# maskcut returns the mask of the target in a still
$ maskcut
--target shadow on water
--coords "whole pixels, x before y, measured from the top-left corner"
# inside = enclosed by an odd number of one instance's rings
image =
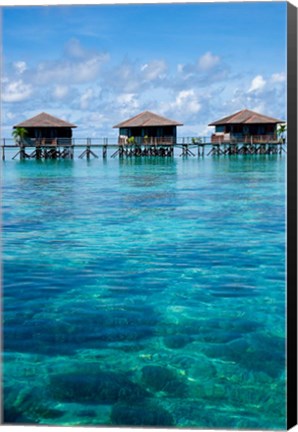
[[[118,159],[120,167],[121,166],[140,166],[140,165],[144,166],[148,165],[153,166],[175,166],[177,163],[175,159],[170,157],[146,156],[148,157],[138,157],[124,158],[120,158]]]
[[[214,167],[214,171],[227,172],[260,172],[264,173],[278,171],[280,168],[280,161],[284,159],[286,161],[285,157],[282,155],[277,155],[232,155],[213,157],[209,159],[210,165],[212,167]]]
[[[162,186],[163,189],[168,188],[172,190],[175,185],[177,176],[177,163],[173,158],[151,157],[142,157],[138,158],[127,158],[119,159],[119,175],[121,184],[124,184],[131,187],[144,188],[152,188]]]
[[[38,160],[19,160],[12,164],[7,162],[7,170],[13,168],[16,176],[22,178],[33,178],[44,177],[46,178],[53,177],[57,178],[57,176],[62,177],[71,177],[73,174],[73,170],[75,166],[75,160],[69,160],[49,159],[47,160],[42,159]]]

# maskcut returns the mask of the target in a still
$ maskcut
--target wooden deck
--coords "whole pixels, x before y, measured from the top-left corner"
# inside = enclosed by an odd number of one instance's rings
[[[74,157],[90,159],[91,158],[97,158],[101,155],[104,158],[111,157],[113,158],[149,156],[170,157],[177,155],[180,157],[218,156],[233,155],[265,155],[286,153],[286,143],[281,141],[265,142],[255,142],[251,139],[250,142],[214,142],[208,137],[193,138],[189,137],[178,138],[176,142],[163,140],[130,144],[128,143],[124,144],[116,139],[100,138],[59,139],[43,141],[37,140],[25,143],[21,145],[17,145],[10,139],[3,139],[1,146],[1,153],[3,162],[8,157],[14,159],[18,158],[22,160],[29,159],[73,159]],[[175,148],[180,150],[175,152]]]
[[[235,143],[256,144],[275,143],[279,143],[280,141],[276,134],[266,135],[234,135],[218,133],[216,134],[212,134],[211,137],[211,143],[217,143],[221,144],[226,142],[227,143]]]

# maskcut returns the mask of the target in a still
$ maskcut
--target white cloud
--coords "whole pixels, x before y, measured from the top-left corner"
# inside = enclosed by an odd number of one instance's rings
[[[131,93],[143,92],[150,88],[159,88],[167,85],[167,71],[168,67],[166,62],[162,59],[155,59],[151,61],[140,64],[136,61],[132,61],[129,57],[125,57],[120,64],[105,73],[103,78],[106,80],[106,84],[114,91],[118,92]]]
[[[76,117],[74,123],[80,127],[76,131],[78,134],[78,136],[85,137],[97,137],[95,138],[106,136],[111,134],[106,132],[110,131],[114,132],[112,128],[112,123],[111,119],[107,118],[104,114],[96,112],[87,112],[86,114],[79,110]],[[98,155],[98,150],[94,152]]]
[[[138,111],[140,107],[139,102],[135,93],[123,93],[119,95],[118,95],[115,100],[116,104],[116,109],[119,113],[119,117],[126,118],[132,115]]]
[[[266,101],[258,101],[260,102],[256,102],[256,103],[254,106],[253,104],[251,109],[256,112],[261,113],[267,114],[265,113],[269,111],[268,110],[266,107]]]
[[[187,112],[192,113],[196,113],[200,111],[201,107],[200,103],[199,103],[195,94],[194,90],[186,90],[179,92],[179,93],[176,98],[176,100],[173,106],[175,106],[181,110],[185,110]]]
[[[220,59],[218,56],[214,55],[210,52],[208,52],[206,53],[198,59],[198,68],[200,71],[204,71],[204,72],[214,68],[215,66],[219,64],[220,60]]]
[[[12,112],[7,110],[3,110],[2,113],[2,123],[11,123],[16,119],[16,115],[15,112]]]
[[[183,64],[178,64],[177,67],[177,71],[178,73],[182,73],[183,72],[184,66]]]
[[[14,69],[16,70],[17,74],[22,74],[26,69],[27,71],[27,66],[25,61],[16,61],[18,62],[14,62],[13,65]]]
[[[98,54],[91,58],[86,60],[77,61],[69,60],[63,60],[55,62],[47,62],[39,64],[36,72],[35,79],[36,84],[42,85],[49,84],[54,82],[58,84],[73,83],[83,83],[95,80],[98,76],[101,66],[107,59],[105,55]]]
[[[132,93],[136,91],[140,88],[141,82],[138,76],[138,72],[135,63],[128,59],[129,58],[124,58],[121,63],[112,70],[108,71],[104,78],[105,78],[107,85],[115,91],[122,91],[126,93]],[[144,67],[147,65],[145,63]]]
[[[68,86],[62,85],[56,85],[54,89],[53,94],[56,99],[60,99],[61,100],[65,98],[69,93],[69,89]]]
[[[74,37],[72,40],[71,38],[65,46],[65,54],[67,57],[74,58],[85,58],[87,53],[87,52],[83,47],[79,41],[79,40],[76,39]]]
[[[271,79],[272,82],[275,83],[279,83],[284,82],[286,81],[286,77],[285,73],[281,72],[283,73],[276,73],[272,74]]]
[[[167,70],[167,65],[165,61],[163,60],[153,60],[152,62],[148,63],[145,64],[141,66],[142,77],[146,80],[151,81],[156,79],[165,77],[165,73]]]
[[[177,64],[175,77],[173,76],[169,85],[178,89],[182,89],[186,87],[196,88],[209,86],[214,84],[216,85],[220,82],[225,82],[230,79],[230,67],[222,61],[220,57],[210,52],[206,52],[193,63],[183,64]]]
[[[94,95],[94,90],[91,88],[87,88],[83,93],[80,98],[80,108],[84,110],[88,108],[91,100],[93,99]]]
[[[3,82],[5,82],[2,94],[2,101],[5,102],[18,102],[23,101],[27,99],[31,96],[32,92],[32,86],[29,84],[25,84],[22,79],[18,79],[20,80],[10,82],[6,80]]]
[[[116,101],[120,104],[136,104],[136,100],[135,99],[136,95],[133,93],[124,93],[117,96]]]
[[[81,45],[79,41],[75,39],[71,39],[66,45],[62,54],[61,57],[54,60],[40,62],[37,67],[30,70],[30,76],[34,85],[45,86],[50,84],[61,85],[79,84],[94,81],[99,78],[99,73],[103,65],[109,60],[109,56],[107,53],[103,53],[86,49]]]
[[[266,82],[262,75],[258,75],[252,80],[251,85],[248,91],[249,93],[254,92],[258,92],[263,90],[266,84]]]
[[[160,106],[161,111],[164,115],[168,115],[174,117],[183,117],[184,119],[188,117],[196,116],[201,109],[201,105],[198,99],[198,97],[193,89],[183,90],[178,93],[176,97],[174,102],[162,103]]]

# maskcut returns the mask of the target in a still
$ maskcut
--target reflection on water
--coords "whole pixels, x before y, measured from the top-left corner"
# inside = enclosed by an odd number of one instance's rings
[[[249,429],[285,429],[285,159],[278,157],[181,159],[147,158],[100,161],[46,161],[4,162],[3,218],[3,340],[4,422],[15,424],[148,426]]]

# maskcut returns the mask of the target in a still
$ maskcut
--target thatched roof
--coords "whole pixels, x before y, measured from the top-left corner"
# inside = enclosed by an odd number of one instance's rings
[[[14,126],[13,127],[13,128],[22,127],[26,128],[37,127],[45,127],[66,128],[76,128],[77,126],[73,124],[67,122],[44,112],[41,113]]]
[[[183,124],[179,122],[172,120],[168,119],[164,117],[148,111],[145,111],[135,116],[116,125],[112,128],[134,127],[169,126],[183,126]]]
[[[209,126],[223,125],[232,124],[272,124],[285,123],[284,121],[261,114],[250,110],[245,109],[223,118],[214,122],[210,123]]]

